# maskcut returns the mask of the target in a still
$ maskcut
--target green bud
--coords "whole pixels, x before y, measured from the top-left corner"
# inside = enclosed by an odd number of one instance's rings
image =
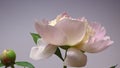
[[[11,66],[15,64],[16,56],[15,52],[14,51],[10,49],[7,49],[3,51],[0,58],[2,64],[3,64],[8,67],[9,66]]]

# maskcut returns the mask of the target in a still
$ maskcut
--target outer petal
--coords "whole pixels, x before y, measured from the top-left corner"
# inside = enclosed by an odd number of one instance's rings
[[[70,17],[66,12],[59,14],[55,19],[49,22],[49,25],[54,26],[60,21],[67,18],[71,18]]]
[[[37,45],[40,46],[45,46],[49,44],[47,43],[42,39],[44,38],[41,38],[37,40]]]
[[[86,65],[87,60],[87,56],[84,54],[79,50],[74,48],[70,48],[69,50],[68,48],[67,56],[64,62],[66,66],[77,67],[82,67]]]
[[[113,41],[111,41],[109,37],[105,37],[103,40],[97,41],[93,43],[89,44],[91,43],[83,45],[81,48],[82,50],[90,53],[95,53],[100,52],[104,50],[108,47],[111,46],[109,45],[113,43]]]
[[[93,36],[96,40],[100,40],[103,39],[106,33],[106,31],[104,27],[103,27],[98,23],[90,23],[90,24],[92,28],[95,32],[95,35]]]
[[[36,46],[32,47],[30,54],[30,58],[34,59],[32,60],[37,60],[47,58],[51,56],[55,53],[57,47],[53,45],[49,45],[45,46],[41,45],[40,46]]]
[[[67,41],[66,45],[71,45],[72,46],[78,43],[82,40],[84,36],[86,31],[85,24],[82,22],[77,20],[65,19],[61,21],[54,26],[57,27],[57,28],[62,30],[66,33],[67,37]]]
[[[64,32],[52,26],[44,24],[40,22],[41,23],[37,23],[36,22],[35,27],[37,31],[43,39],[44,41],[50,44],[57,45],[62,45],[66,40],[66,36]]]

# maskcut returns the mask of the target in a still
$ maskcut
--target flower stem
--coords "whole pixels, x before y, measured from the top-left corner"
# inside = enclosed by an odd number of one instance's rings
[[[59,48],[58,47],[55,53],[63,62],[64,60],[62,56],[61,52]]]
[[[67,68],[67,66],[62,67],[65,68]]]
[[[66,58],[67,54],[67,50],[65,50],[65,54],[64,61]],[[63,66],[63,68],[67,68],[67,66]]]
[[[66,60],[67,52],[67,48],[65,51],[65,56],[63,57],[59,48],[58,47],[55,53],[55,55],[57,55],[64,63],[65,58]],[[63,68],[67,68],[67,66],[63,65]]]
[[[11,65],[11,68],[15,68],[14,65]]]
[[[4,67],[7,68],[7,66]]]
[[[67,55],[67,50],[65,50],[65,54],[64,61]]]

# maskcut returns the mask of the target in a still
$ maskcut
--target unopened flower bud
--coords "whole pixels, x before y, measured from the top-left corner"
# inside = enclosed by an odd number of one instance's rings
[[[10,49],[5,49],[7,50],[4,50],[0,56],[1,56],[0,59],[2,64],[4,64],[6,66],[10,66],[15,64],[16,56],[15,52],[14,51]]]

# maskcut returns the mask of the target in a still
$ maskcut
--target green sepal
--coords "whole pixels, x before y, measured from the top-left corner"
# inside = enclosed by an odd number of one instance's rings
[[[70,46],[64,45],[65,46],[61,46],[59,47],[65,50],[68,50],[66,49],[70,48]]]
[[[0,62],[0,67],[3,67],[5,65],[1,63]]]
[[[31,68],[35,68],[31,63],[24,61],[21,61],[14,63],[19,66]]]
[[[14,50],[10,49],[8,49],[8,51],[6,55],[6,56],[12,60],[14,63],[16,59],[16,54]]]
[[[63,59],[62,56],[60,49],[57,47],[55,54],[56,55],[63,61],[65,60]]]
[[[117,64],[111,67],[109,68],[116,68],[117,66]]]
[[[34,33],[30,33],[35,43],[36,44],[37,44],[37,40],[40,38],[41,38],[39,34]]]

